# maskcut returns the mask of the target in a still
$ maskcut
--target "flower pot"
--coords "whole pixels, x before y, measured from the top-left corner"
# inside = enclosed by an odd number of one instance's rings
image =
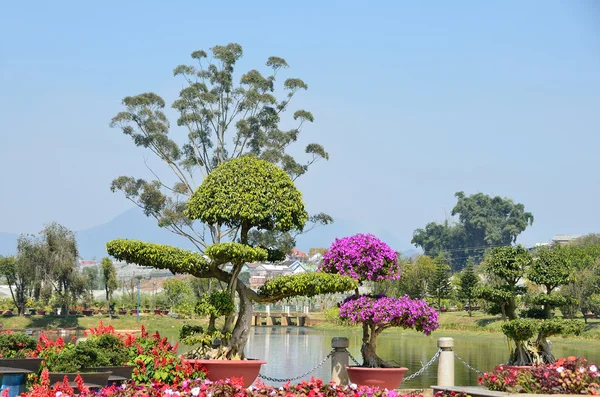
[[[70,311],[67,313],[72,316],[74,316],[78,314],[78,312],[74,310]]]
[[[169,310],[161,310],[161,314],[166,315],[170,314],[169,313]]]
[[[84,316],[92,316],[94,313],[94,311],[92,310],[83,310],[82,313]]]
[[[125,315],[127,314],[127,310],[119,310],[118,313],[120,315]]]
[[[6,310],[2,312],[2,316],[5,317],[9,317],[13,316],[13,312],[10,310]]]
[[[261,366],[266,363],[265,361],[252,359],[244,360],[199,360],[185,359],[182,361],[192,364],[198,364],[203,366],[208,370],[207,379],[212,381],[223,380],[233,377],[239,378],[243,378],[244,389],[250,387],[256,379],[259,373]]]
[[[392,368],[373,368],[353,366],[347,366],[346,368],[350,381],[360,386],[366,386],[386,388],[390,390],[398,388],[402,382],[404,375],[404,373],[409,369],[404,367]]]
[[[101,388],[107,385],[109,378],[112,372],[87,372],[73,373],[51,372],[49,374],[50,385],[53,385],[58,382],[62,382],[66,376],[70,385],[75,386],[75,380],[78,374],[80,374],[84,382],[88,387],[93,388]]]
[[[155,309],[154,311],[154,315],[160,315],[162,314],[162,310],[158,309]]]
[[[31,371],[36,373],[39,371],[43,358],[0,358],[0,367],[16,368]]]
[[[46,313],[46,310],[38,310],[37,313],[39,315],[46,315],[47,311]]]
[[[137,315],[137,311],[136,309],[132,309],[130,312],[131,315]]]

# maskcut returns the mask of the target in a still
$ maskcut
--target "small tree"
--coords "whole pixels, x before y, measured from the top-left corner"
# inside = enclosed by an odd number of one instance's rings
[[[39,265],[42,251],[40,241],[33,236],[29,236],[21,235],[17,241],[17,255],[14,257],[0,257],[0,274],[5,278],[9,288],[14,305],[17,309],[18,315],[24,315],[27,300],[33,296],[36,286],[40,280]]]
[[[470,261],[465,269],[461,273],[459,279],[459,287],[458,289],[459,297],[467,301],[468,308],[468,312],[470,317],[472,316],[472,312],[473,300],[476,295],[476,289],[478,285],[479,281],[478,277],[475,273],[472,261]]]
[[[551,318],[551,309],[566,304],[566,298],[554,291],[559,287],[567,284],[571,277],[571,267],[568,260],[567,251],[559,246],[549,249],[543,249],[539,251],[537,257],[533,262],[528,270],[528,276],[529,280],[542,287],[544,292],[534,297],[533,302],[543,307],[543,317],[546,321],[540,327],[535,345],[540,362],[553,363],[555,360],[551,350],[551,346],[547,339],[550,336],[558,334],[566,335],[579,333],[583,328],[583,323],[568,321],[561,319],[554,319],[550,322],[547,321]]]
[[[65,227],[54,222],[45,227],[41,233],[42,247],[42,257],[41,262],[44,267],[46,278],[53,286],[56,297],[61,306],[61,311],[67,317],[70,305],[84,292],[84,283],[80,273],[77,271],[76,262],[78,255],[77,245],[74,233]]]
[[[532,261],[532,257],[526,249],[520,246],[513,246],[497,247],[491,250],[484,260],[484,273],[486,277],[487,284],[478,289],[477,293],[477,297],[499,305],[502,312],[503,317],[512,320],[517,319],[516,308],[517,310],[516,298],[526,292],[526,288],[519,284],[526,273],[526,270]]]
[[[192,291],[189,286],[189,284],[183,281],[176,278],[170,278],[163,283],[163,288],[164,292],[172,310],[175,306],[177,306],[183,302],[192,295]]]
[[[443,262],[442,258],[438,257],[435,263],[435,269],[428,285],[428,289],[429,295],[437,301],[438,310],[441,310],[441,300],[449,298],[452,293],[452,285],[450,281],[450,266]]]
[[[396,296],[407,295],[412,298],[426,299],[428,289],[435,271],[436,260],[426,255],[420,255],[415,262],[408,259],[402,260],[403,258],[399,257],[402,267],[402,278],[397,280],[393,280],[378,282],[377,287],[373,290],[378,290],[380,285],[384,286]],[[390,292],[386,292],[389,296]]]
[[[251,229],[287,231],[294,229],[302,229],[308,218],[301,195],[285,172],[271,163],[250,156],[246,156],[223,163],[210,173],[189,200],[185,214],[191,219],[198,219],[207,224],[220,226],[210,230],[218,234],[224,225],[235,231],[234,236],[239,235],[239,242],[227,242],[214,244],[206,248],[203,255],[171,247],[137,241],[113,240],[107,244],[107,251],[116,258],[141,265],[168,269],[174,273],[187,273],[200,278],[213,278],[225,283],[231,301],[239,298],[239,312],[234,326],[234,315],[227,316],[221,331],[222,339],[219,348],[205,351],[205,357],[229,359],[244,358],[244,347],[248,339],[254,302],[269,303],[293,296],[311,296],[331,292],[344,292],[355,288],[357,284],[351,278],[320,273],[306,273],[290,276],[278,277],[268,281],[257,292],[251,289],[238,279],[244,263],[267,260],[273,252],[259,247],[253,247],[248,244],[248,236]],[[225,264],[232,264],[228,270],[224,270]]]
[[[107,311],[109,315],[109,318],[112,318],[111,301],[113,292],[118,288],[116,270],[112,261],[109,257],[104,257],[101,262],[101,269],[102,279],[105,291],[106,305]]]
[[[392,367],[376,354],[376,344],[378,336],[386,329],[395,326],[406,328],[413,328],[428,335],[439,326],[437,320],[437,312],[420,299],[411,299],[407,296],[397,298],[384,296],[360,295],[357,287],[354,295],[346,299],[340,307],[340,317],[354,323],[363,323],[363,343],[361,349],[364,367]],[[400,269],[397,259],[397,253],[383,242],[371,234],[359,234],[354,236],[335,240],[323,257],[321,268],[324,272],[338,274],[353,277],[361,283],[365,281],[379,281],[400,278]]]
[[[34,286],[35,278],[31,275],[34,274],[35,264],[30,255],[32,252],[28,249],[33,247],[29,246],[30,240],[24,239],[21,235],[18,245],[19,253],[17,257],[0,257],[0,274],[6,278],[14,305],[17,309],[19,316],[24,314],[25,306]]]

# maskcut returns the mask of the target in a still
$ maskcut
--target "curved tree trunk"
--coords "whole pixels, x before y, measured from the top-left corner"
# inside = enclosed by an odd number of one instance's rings
[[[376,340],[378,336],[382,330],[378,330],[373,326],[363,323],[363,342],[361,348],[361,353],[364,360],[363,367],[376,368],[390,368],[394,366],[379,357],[376,353]]]
[[[546,335],[539,333],[535,343],[539,357],[543,363],[550,364],[555,363],[556,359],[552,353],[552,345],[550,341],[548,341]]]
[[[524,366],[533,365],[534,361],[532,354],[525,341],[515,341],[515,348],[511,355],[508,365]]]
[[[227,342],[226,347],[227,351],[225,354],[228,359],[240,358],[241,359],[245,358],[244,352],[244,348],[247,341],[252,322],[253,304],[248,293],[248,287],[238,280],[237,285],[237,291],[239,299],[239,310],[238,317],[233,330],[231,338]]]

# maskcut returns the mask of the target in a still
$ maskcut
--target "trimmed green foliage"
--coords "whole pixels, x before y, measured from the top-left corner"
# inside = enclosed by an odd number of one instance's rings
[[[137,240],[115,239],[107,243],[107,252],[112,256],[119,260],[123,260],[129,263],[133,263],[143,266],[150,266],[161,269],[167,269],[177,273],[188,273],[194,275],[199,276],[208,271],[208,262],[201,254],[195,253],[182,249],[170,246],[144,242]]]
[[[258,291],[262,301],[276,301],[286,297],[297,296],[305,296],[309,297],[321,294],[330,293],[340,293],[356,289],[358,286],[358,281],[350,277],[334,274],[318,273],[303,273],[295,275],[279,276],[267,281]]]
[[[228,241],[227,243],[214,244],[206,248],[205,253],[214,263],[218,265],[230,262],[235,265],[242,265],[247,262],[252,263],[266,260],[268,257],[268,251],[265,249]]]
[[[305,211],[301,193],[295,186],[290,177],[281,169],[272,163],[250,156],[245,156],[222,164],[209,175],[205,179],[202,184],[191,196],[185,214],[192,219],[198,219],[208,224],[226,225],[230,227],[255,227],[265,230],[288,231],[292,229],[302,229],[308,219],[308,215]],[[243,235],[241,242],[245,243]]]

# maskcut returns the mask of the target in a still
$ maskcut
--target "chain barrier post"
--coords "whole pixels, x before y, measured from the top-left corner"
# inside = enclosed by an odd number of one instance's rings
[[[349,346],[349,340],[345,337],[333,337],[331,343],[333,350],[331,360],[331,380],[339,385],[348,385],[348,376],[346,367],[349,363],[349,355],[347,349]]]
[[[454,386],[454,354],[453,350],[454,344],[454,339],[450,337],[442,337],[438,339],[437,346],[439,347],[440,351],[438,366],[437,383],[438,386]]]

